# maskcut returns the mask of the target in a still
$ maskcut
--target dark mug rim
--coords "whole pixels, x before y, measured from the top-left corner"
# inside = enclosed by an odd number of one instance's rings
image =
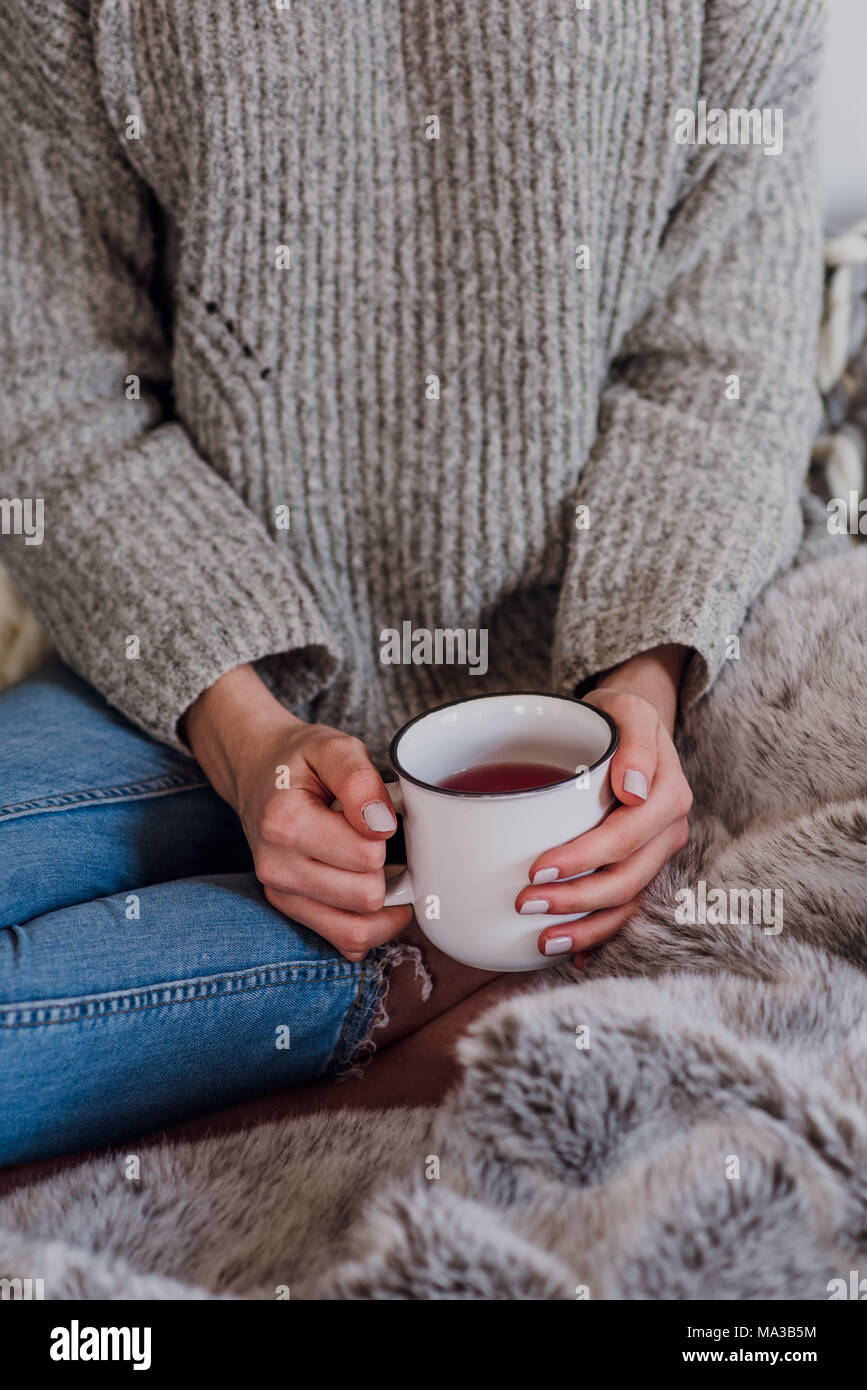
[[[408,771],[401,763],[397,753],[398,743],[413,725],[430,716],[457,705],[468,704],[475,701],[502,698],[545,698],[582,706],[591,710],[609,726],[610,738],[606,751],[587,769],[590,774],[611,759],[619,746],[619,732],[615,723],[607,713],[584,699],[549,691],[517,691],[505,690],[457,698],[419,713],[404,724],[394,735],[389,746],[389,761],[398,777],[440,795],[480,800],[525,797],[547,792],[571,783],[575,780],[575,773],[558,781],[536,787],[504,792],[487,792],[445,788],[423,780]]]

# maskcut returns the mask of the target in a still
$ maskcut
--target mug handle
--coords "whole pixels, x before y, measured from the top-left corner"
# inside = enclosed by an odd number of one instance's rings
[[[408,904],[412,905],[414,898],[414,894],[408,868],[405,868],[402,872],[388,883],[384,904],[385,907],[389,907]],[[403,814],[404,809],[402,793],[399,782],[394,781],[384,784],[396,814]]]

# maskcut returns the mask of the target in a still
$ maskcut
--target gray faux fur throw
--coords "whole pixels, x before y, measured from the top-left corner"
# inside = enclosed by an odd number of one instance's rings
[[[696,795],[691,844],[657,877],[643,910],[615,941],[593,955],[581,979],[565,971],[535,977],[531,991],[493,1008],[462,1043],[465,1082],[440,1111],[348,1112],[261,1127],[243,1134],[142,1151],[139,1181],[124,1176],[124,1155],[98,1159],[0,1201],[0,1275],[44,1279],[46,1298],[555,1299],[827,1299],[867,1268],[867,812],[865,641],[867,629],[867,549],[830,541],[819,517],[795,567],[764,594],[742,632],[740,652],[681,730],[681,752]],[[727,918],[733,890],[764,890],[760,920],[678,922],[685,889],[718,905],[725,892]]]

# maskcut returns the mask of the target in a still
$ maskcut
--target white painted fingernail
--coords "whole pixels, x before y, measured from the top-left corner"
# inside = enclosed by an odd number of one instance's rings
[[[396,823],[393,812],[387,804],[381,801],[375,801],[368,804],[362,808],[362,818],[369,829],[379,832],[395,829]]]
[[[554,881],[559,878],[559,870],[555,867],[549,867],[538,870],[531,881],[534,886]]]
[[[567,936],[547,938],[544,943],[544,955],[549,956],[564,954],[574,949],[571,938]]]
[[[548,902],[540,899],[530,900],[524,902],[520,909],[520,915],[526,915],[547,913],[551,910]]]
[[[624,778],[624,790],[629,793],[636,795],[643,800],[647,800],[648,792],[647,781],[643,774],[637,770],[631,769],[626,771]]]

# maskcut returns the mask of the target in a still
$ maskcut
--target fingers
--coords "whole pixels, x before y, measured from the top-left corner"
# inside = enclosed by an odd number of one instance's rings
[[[310,742],[305,748],[305,759],[320,781],[340,801],[344,817],[353,829],[366,837],[386,838],[396,830],[397,822],[388,794],[363,742],[349,735],[337,735]]]
[[[525,915],[546,912],[551,914],[588,913],[624,905],[633,900],[656,875],[664,864],[688,842],[689,830],[687,817],[681,817],[622,862],[614,863],[582,878],[522,889],[516,900],[516,910]],[[540,937],[540,941],[548,934],[561,932],[560,928],[552,927]]]
[[[264,894],[272,906],[294,921],[299,922],[327,940],[350,962],[359,962],[373,948],[393,939],[406,929],[413,917],[412,907],[403,906],[386,908],[374,913],[347,912],[294,892],[285,893],[267,887]]]
[[[263,887],[281,893],[294,893],[298,896],[313,898],[327,906],[354,912],[374,914],[381,910],[385,899],[386,887],[385,876],[381,869],[368,872],[353,872],[307,857],[292,850],[273,849],[265,846],[260,848],[255,863],[257,875]]]
[[[538,945],[543,956],[574,954],[577,965],[582,966],[587,952],[613,936],[636,911],[645,888],[671,856],[683,849],[689,838],[688,814],[693,800],[672,742],[655,713],[644,700],[623,702],[625,717],[619,718],[621,742],[611,768],[612,787],[622,804],[596,828],[540,856],[530,867],[530,885],[517,894],[516,909],[522,913],[547,912],[558,915],[585,913],[578,921],[542,929]]]
[[[661,739],[656,768],[647,802],[636,799],[636,804],[618,807],[597,827],[560,846],[544,852],[529,867],[530,884],[544,885],[543,898],[549,887],[553,869],[557,870],[557,879],[570,877],[623,861],[647,844],[668,825],[686,816],[692,804],[692,797],[672,743]]]
[[[554,927],[540,937],[540,952],[546,956],[567,955],[575,951],[575,964],[582,969],[586,959],[586,953],[614,936],[640,907],[641,899],[640,895],[626,903],[603,911],[595,912],[577,922]]]
[[[541,955],[574,954],[577,965],[583,966],[586,952],[615,934],[637,909],[642,893],[669,858],[685,847],[689,837],[688,815],[693,799],[670,736],[651,702],[624,691],[598,690],[598,704],[616,719],[621,740],[611,763],[611,785],[621,804],[596,828],[540,855],[529,867],[530,884],[517,895],[515,909],[522,914],[583,915],[579,920],[543,929],[537,942]]]
[[[273,789],[266,800],[253,835],[255,869],[269,900],[282,911],[325,937],[340,949],[349,941],[348,959],[361,959],[368,949],[388,939],[410,919],[403,908],[396,916],[381,916],[386,892],[384,873],[385,841],[396,828],[396,819],[382,781],[362,741],[332,730],[316,727],[306,736],[297,770],[293,765],[290,785]],[[341,811],[328,809],[332,797],[340,801]]]
[[[259,842],[255,865],[261,879],[262,859],[272,860],[276,855],[314,859],[344,870],[362,873],[381,869],[385,861],[385,836],[362,835],[352,827],[340,812],[329,810],[315,793],[296,787],[273,793],[264,810],[258,829]]]
[[[610,774],[612,789],[619,801],[631,806],[640,805],[648,799],[658,761],[658,733],[660,726],[658,713],[648,701],[640,698],[622,697],[616,706],[619,737],[619,745],[610,763]],[[592,696],[587,702],[592,703]]]

